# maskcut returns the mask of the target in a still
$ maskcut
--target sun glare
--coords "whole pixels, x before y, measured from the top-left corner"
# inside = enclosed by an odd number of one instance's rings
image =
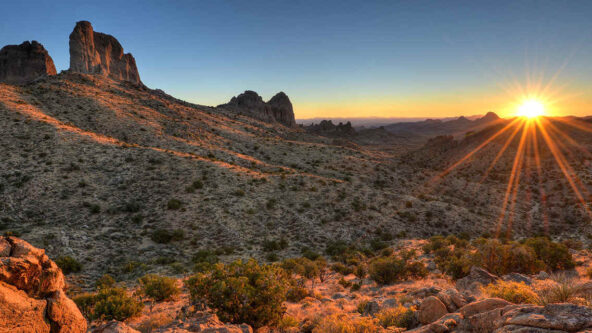
[[[517,116],[519,116],[529,118],[533,118],[538,117],[544,115],[544,105],[539,101],[531,99],[532,100],[527,100],[523,102],[521,106],[518,109]]]

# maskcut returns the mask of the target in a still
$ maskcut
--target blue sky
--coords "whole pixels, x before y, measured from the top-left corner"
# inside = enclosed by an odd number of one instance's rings
[[[38,40],[48,49],[59,71],[69,67],[68,36],[78,20],[90,20],[97,31],[114,35],[136,59],[143,82],[151,88],[160,88],[180,98],[207,105],[216,105],[247,89],[255,90],[267,99],[280,90],[285,91],[293,100],[297,117],[330,116],[443,116],[484,113],[489,110],[503,112],[515,97],[503,89],[515,80],[526,87],[526,73],[543,75],[543,82],[549,82],[554,73],[562,69],[553,86],[563,87],[564,105],[558,105],[575,114],[588,111],[592,68],[592,1],[246,1],[2,1],[0,20],[0,45],[20,43],[25,40]]]

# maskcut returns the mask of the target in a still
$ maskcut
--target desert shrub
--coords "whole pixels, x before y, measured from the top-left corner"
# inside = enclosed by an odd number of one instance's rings
[[[534,250],[538,258],[543,261],[549,271],[569,270],[575,267],[575,262],[568,248],[563,244],[551,241],[550,239],[543,237],[538,237],[534,238],[525,239],[524,244]]]
[[[558,303],[581,303],[582,297],[590,296],[590,292],[589,287],[587,288],[576,279],[562,274],[554,274],[548,284],[539,289],[538,292],[541,304]]]
[[[499,282],[490,284],[482,288],[483,292],[489,296],[503,299],[516,304],[524,304],[522,303],[534,304],[538,303],[538,295],[527,285],[523,282],[505,281],[499,281]]]
[[[300,283],[296,282],[291,284],[287,291],[286,298],[289,302],[291,302],[296,303],[309,296],[310,294],[309,290],[303,286],[303,283]]]
[[[93,311],[95,303],[95,294],[91,293],[84,293],[74,296],[72,299],[79,309],[85,318],[92,320]]]
[[[227,265],[220,263],[214,265],[211,271],[204,273],[199,273],[190,278],[186,283],[193,301],[204,303],[214,310],[221,320],[236,323],[247,323],[256,328],[268,325],[275,326],[279,323],[285,310],[283,303],[286,299],[286,295],[289,284],[288,277],[285,271],[274,265],[259,265],[254,259],[244,262],[239,260]]]
[[[181,229],[176,229],[171,231],[166,229],[157,229],[152,232],[151,238],[154,242],[164,244],[169,243],[172,241],[178,241],[183,239],[184,237],[184,231]]]
[[[171,198],[167,203],[167,209],[172,210],[177,210],[181,208],[182,204],[183,203],[179,200],[174,198]]]
[[[423,247],[423,251],[427,253],[431,253],[443,248],[447,247],[450,245],[449,243],[444,236],[432,236],[428,241]]]
[[[176,280],[169,277],[165,277],[153,274],[148,274],[139,279],[141,293],[151,299],[157,302],[167,301],[172,299],[180,293],[180,290],[177,286]]]
[[[427,269],[423,263],[418,261],[406,260],[404,258],[394,257],[379,257],[370,262],[368,272],[372,280],[382,285],[391,284],[397,281],[405,280],[409,278],[422,278],[426,276],[428,272]]]
[[[376,319],[367,317],[356,317],[341,313],[343,314],[335,314],[322,318],[312,331],[312,333],[372,333],[380,331],[380,328],[377,324]]]
[[[110,275],[108,274],[104,274],[103,276],[96,281],[95,286],[96,284],[97,289],[101,289],[110,288],[114,287],[116,283],[115,279]]]
[[[288,315],[284,315],[280,321],[278,325],[278,327],[282,332],[286,330],[291,328],[295,328],[299,326],[299,324],[298,320],[293,317]]]
[[[513,242],[505,244],[496,239],[488,239],[481,242],[477,247],[477,251],[473,262],[479,265],[492,273],[500,275],[506,274],[514,272],[529,274],[534,274],[545,268],[545,264],[537,258],[536,252],[531,248],[527,246]]]
[[[336,263],[332,265],[331,268],[333,271],[343,275],[346,276],[353,273],[353,269],[352,268],[341,263]]]
[[[139,314],[143,307],[142,303],[127,295],[125,289],[118,288],[101,289],[95,297],[95,303],[93,313],[93,318],[105,320],[115,320],[122,321],[135,316]]]
[[[264,240],[262,246],[264,251],[268,252],[282,250],[287,248],[288,246],[288,241],[284,238],[283,237],[278,240]]]
[[[321,256],[320,254],[308,248],[303,248],[301,251],[302,256],[308,259],[312,260],[316,260],[320,258]]]
[[[339,284],[345,288],[349,288],[354,284],[351,281],[347,280],[346,279],[342,277],[338,282]]]
[[[63,273],[67,275],[71,273],[76,273],[81,271],[82,267],[82,265],[74,258],[70,256],[63,256],[56,259],[55,262],[59,267],[62,271]]]
[[[125,289],[119,288],[101,288],[98,293],[92,294],[87,293],[74,297],[74,301],[88,320],[115,320],[122,321],[140,314],[144,304],[127,295]]]
[[[414,308],[407,308],[401,305],[394,308],[385,309],[377,313],[376,316],[380,325],[385,328],[393,326],[407,329],[411,329],[416,325],[416,321],[414,312]]]

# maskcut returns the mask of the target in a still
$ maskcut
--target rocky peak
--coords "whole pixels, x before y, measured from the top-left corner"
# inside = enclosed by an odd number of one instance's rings
[[[127,81],[139,84],[141,83],[134,57],[129,53],[124,53],[123,48],[116,38],[110,35],[94,31],[90,22],[86,21],[79,21],[76,25],[69,37],[70,59],[70,70],[76,72],[94,74],[98,74],[109,77],[116,80]]]
[[[293,127],[296,126],[295,118],[293,110],[293,107],[289,98],[284,92],[279,92],[266,103],[271,106],[271,110],[275,119],[279,122],[289,127]]]
[[[0,82],[12,84],[23,84],[43,76],[52,75],[56,75],[56,69],[52,59],[42,45],[36,41],[26,41],[19,45],[7,45],[0,50]]]
[[[234,97],[228,103],[218,106],[245,114],[257,119],[268,122],[277,122],[289,127],[295,127],[296,124],[292,105],[289,98],[285,93],[281,92],[272,97],[267,103],[255,91],[248,90],[243,93]]]
[[[488,121],[493,121],[498,120],[500,119],[498,115],[496,113],[489,111],[491,112],[487,112],[487,114],[481,118],[481,120]]]

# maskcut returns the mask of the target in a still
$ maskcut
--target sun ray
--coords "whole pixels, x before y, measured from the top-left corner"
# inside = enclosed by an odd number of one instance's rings
[[[487,177],[489,173],[495,166],[499,160],[503,155],[504,151],[505,152],[520,130],[522,128],[525,121],[523,118],[521,123],[517,125],[515,129],[510,136],[506,141],[500,150],[496,155],[494,159],[479,181],[478,183],[480,184],[484,182],[484,181]]]
[[[561,171],[564,175],[573,191],[580,203],[582,207],[588,215],[592,217],[592,215],[587,206],[586,202],[584,198],[577,187],[576,183],[572,178],[569,171],[571,168],[562,153],[557,146],[553,141],[546,130],[544,125],[541,123],[540,119],[536,119],[536,124],[539,129],[542,136],[550,150]]]
[[[518,169],[519,167],[522,152],[527,135],[527,131],[523,130],[518,148],[515,155],[511,173],[510,174],[510,178],[505,192],[501,210],[496,229],[496,237],[499,237],[501,230],[502,225],[506,215],[506,211],[510,197],[512,193],[516,177],[519,171]]]

